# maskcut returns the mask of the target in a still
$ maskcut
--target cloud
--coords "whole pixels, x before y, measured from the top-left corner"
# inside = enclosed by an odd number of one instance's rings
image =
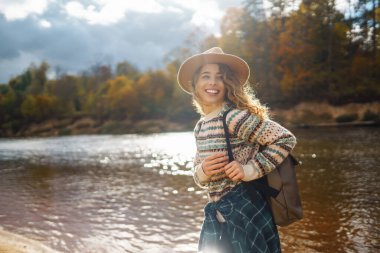
[[[163,11],[163,7],[155,1],[151,0],[139,1],[128,1],[110,0],[106,1],[102,0],[97,0],[99,1],[94,1],[96,5],[92,4],[85,6],[81,3],[76,1],[71,1],[64,6],[65,10],[69,16],[84,20],[93,25],[97,24],[102,25],[107,25],[114,24],[125,18],[127,10],[128,11],[143,13],[159,13]]]
[[[223,15],[224,14],[224,10],[220,8],[219,4],[224,1],[215,1],[195,0],[189,1],[175,0],[171,0],[172,4],[176,5],[183,9],[185,9],[192,12],[193,14],[191,19],[191,23],[196,26],[201,26],[205,27],[214,31],[218,30],[218,23]],[[236,1],[235,2],[236,5]]]
[[[1,13],[5,16],[6,20],[11,21],[22,19],[23,19],[33,14],[41,14],[47,9],[48,5],[48,0],[24,0],[12,1],[0,0],[0,13]]]
[[[8,22],[0,17],[0,35],[3,39],[0,48],[0,83],[7,82],[11,76],[18,75],[29,66],[32,61],[36,63],[46,60],[53,68],[59,66],[64,72],[73,73],[85,70],[96,64],[101,63],[113,65],[126,60],[143,70],[162,67],[164,55],[174,48],[180,45],[191,29],[187,21],[191,19],[191,13],[187,12],[180,13],[174,12],[169,12],[164,15],[154,14],[129,13],[128,19],[124,19],[115,24],[106,26],[90,24],[76,20],[67,21],[67,16],[62,12],[50,12],[40,19],[31,17],[15,22]]]
[[[163,0],[131,1],[107,0],[66,1],[60,0],[32,1],[40,6],[38,10],[30,7],[31,1],[8,1],[0,0],[0,7],[4,6],[6,1],[9,9],[0,8],[0,36],[2,40],[0,44],[0,83],[5,83],[13,76],[20,74],[33,62],[37,64],[45,60],[54,68],[58,67],[65,72],[76,73],[88,69],[94,64],[103,63],[113,66],[122,61],[128,61],[143,71],[163,67],[163,57],[173,49],[183,46],[183,42],[195,28],[199,26],[211,33],[217,33],[219,29],[219,21],[227,5],[237,5],[242,1],[193,0],[195,1]],[[23,18],[10,15],[10,9],[18,6],[23,10],[29,9],[23,13]]]
[[[50,28],[51,27],[51,23],[48,21],[44,19],[42,19],[39,21],[39,25],[44,28]]]
[[[193,15],[191,22],[196,25],[200,26],[204,25],[208,27],[212,27],[216,25],[217,21],[221,19],[223,15],[223,11],[218,8],[217,9],[217,4],[214,2],[202,2],[201,6],[203,6],[201,8],[197,9]]]

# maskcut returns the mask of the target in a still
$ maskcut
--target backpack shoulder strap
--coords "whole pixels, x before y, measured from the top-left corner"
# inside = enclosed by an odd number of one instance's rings
[[[225,136],[226,141],[227,145],[228,156],[229,158],[229,162],[232,162],[234,159],[233,155],[230,141],[230,137],[228,127],[226,121],[227,114],[233,109],[229,109],[223,113],[223,125]]]
[[[278,189],[273,188],[268,185],[266,176],[263,177],[249,182],[246,182],[248,186],[248,187],[252,186],[259,190],[266,196],[276,197],[279,193]],[[233,109],[229,109],[223,113],[223,125],[227,147],[229,162],[235,161],[234,160],[234,158],[230,141],[230,136],[227,125],[226,120],[227,114]]]

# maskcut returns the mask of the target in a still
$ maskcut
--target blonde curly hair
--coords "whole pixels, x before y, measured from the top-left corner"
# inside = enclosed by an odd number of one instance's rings
[[[225,86],[226,92],[225,97],[225,101],[231,104],[238,109],[242,110],[247,109],[251,113],[257,116],[261,119],[264,120],[269,118],[268,108],[262,104],[256,97],[252,89],[248,83],[241,85],[239,81],[236,77],[234,73],[228,65],[224,64],[217,63],[219,70],[222,75],[223,82]],[[202,105],[195,91],[193,94],[193,103],[197,110],[201,115],[205,115],[203,110]],[[192,85],[194,92],[195,90],[195,86],[199,78],[201,66],[195,72],[192,79]]]

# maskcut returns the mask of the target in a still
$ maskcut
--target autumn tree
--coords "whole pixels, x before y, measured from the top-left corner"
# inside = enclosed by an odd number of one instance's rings
[[[140,112],[140,107],[139,99],[135,83],[126,76],[119,76],[114,79],[107,80],[106,84],[104,99],[104,104],[106,107],[106,112],[110,118],[115,119],[135,118]]]
[[[137,88],[140,100],[141,117],[147,118],[151,117],[155,118],[165,116],[167,110],[170,105],[170,100],[172,96],[173,92],[173,82],[164,71],[161,70],[157,71],[150,71],[141,76],[137,83]]]
[[[302,2],[298,10],[292,13],[287,22],[285,31],[280,35],[279,46],[277,49],[277,55],[280,60],[279,68],[282,75],[281,82],[281,86],[288,96],[296,98],[299,100],[313,100],[326,99],[330,92],[334,92],[338,88],[340,83],[338,71],[343,65],[344,50],[347,43],[347,39],[345,35],[348,29],[342,21],[343,16],[337,12],[331,2],[327,0],[318,2],[312,1],[306,1]]]
[[[166,75],[171,84],[167,84],[172,86],[172,96],[167,98],[167,103],[166,114],[168,118],[174,121],[185,122],[192,122],[192,120],[197,119],[199,115],[195,112],[195,108],[192,107],[192,96],[184,92],[177,82],[178,65],[174,64],[167,64],[166,69]]]
[[[29,66],[29,71],[31,74],[31,80],[30,85],[28,89],[28,93],[35,95],[42,93],[45,91],[46,84],[48,79],[47,76],[47,71],[48,71],[50,67],[48,63],[44,61],[38,66],[32,63],[30,67]]]
[[[247,1],[248,6],[245,10],[242,27],[243,35],[242,40],[244,44],[242,57],[246,59],[251,68],[251,76],[250,80],[259,96],[264,102],[277,102],[278,98],[282,98],[278,95],[279,89],[279,82],[277,74],[277,69],[276,61],[273,57],[274,48],[278,40],[278,35],[273,28],[271,21],[266,16],[262,1]]]
[[[33,81],[33,72],[30,66],[21,74],[10,79],[8,83],[8,87],[9,87],[8,91],[5,96],[6,96],[7,105],[8,109],[6,112],[11,121],[16,124],[21,124],[22,117],[20,107],[27,94],[30,89],[31,85]]]
[[[0,85],[0,126],[10,120],[14,114],[15,106],[15,102],[16,98],[15,93],[9,86],[4,85]]]
[[[126,61],[125,61],[117,64],[116,71],[116,75],[119,76],[123,75],[127,77],[132,80],[135,80],[139,78],[140,72],[137,68],[128,62]]]
[[[28,94],[21,105],[21,112],[23,116],[31,122],[44,120],[52,117],[55,113],[57,106],[57,102],[56,98],[45,93],[46,94],[29,95]]]
[[[58,98],[57,111],[62,115],[67,115],[65,116],[71,115],[77,111],[81,110],[81,106],[78,99],[77,86],[78,88],[78,77],[71,75],[62,75],[60,78],[51,84],[51,94]]]

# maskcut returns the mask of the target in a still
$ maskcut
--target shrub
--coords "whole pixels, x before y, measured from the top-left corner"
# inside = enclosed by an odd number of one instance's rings
[[[350,122],[354,121],[358,119],[358,114],[354,113],[355,114],[345,114],[341,115],[336,118],[336,122],[341,123]]]
[[[60,128],[58,131],[58,135],[61,136],[69,135],[71,134],[71,130],[66,128]]]
[[[362,120],[365,121],[380,121],[380,115],[378,115],[370,110],[367,110],[364,114]]]

